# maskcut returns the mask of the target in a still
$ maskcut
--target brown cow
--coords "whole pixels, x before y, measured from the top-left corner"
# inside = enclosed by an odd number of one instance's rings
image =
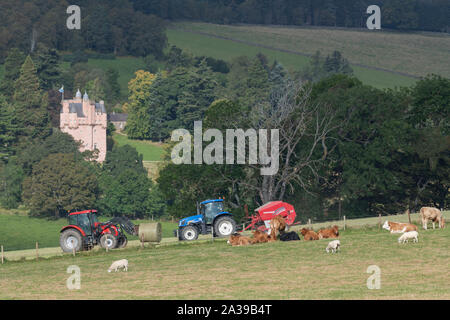
[[[339,237],[339,233],[337,225],[333,226],[334,227],[319,230],[318,233],[319,239],[328,238],[337,238]]]
[[[252,244],[252,239],[248,237],[243,236],[237,233],[236,233],[232,235],[231,235],[227,243],[232,245],[233,246],[243,246]]]
[[[312,230],[308,230],[310,229],[303,228],[301,231],[302,236],[303,234],[304,240],[319,240],[319,235],[318,237],[317,233]]]
[[[418,231],[418,227],[416,225],[407,223],[398,223],[386,221],[385,222],[382,228],[390,231],[390,233],[402,233],[412,231]]]
[[[286,227],[286,222],[282,216],[278,215],[271,219],[270,223],[271,235],[270,233],[271,238],[276,240],[278,233],[282,233],[285,231]]]
[[[258,230],[257,230],[253,232],[252,244],[253,243],[263,243],[271,241],[275,241],[275,239],[273,239],[265,232]]]
[[[422,207],[420,210],[420,216],[422,221],[423,229],[427,230],[428,221],[432,221],[433,225],[433,229],[435,229],[435,223],[438,222],[439,224],[439,228],[444,228],[445,224],[441,211],[439,209],[431,207]]]

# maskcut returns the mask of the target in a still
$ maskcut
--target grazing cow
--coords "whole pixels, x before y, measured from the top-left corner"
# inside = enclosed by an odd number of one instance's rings
[[[287,232],[280,235],[280,240],[283,241],[291,241],[300,240],[300,238],[296,232],[294,231],[290,231],[292,232]]]
[[[418,231],[418,227],[416,225],[407,223],[398,223],[386,221],[385,222],[383,225],[383,229],[389,230],[391,234],[392,233],[402,233],[412,231]]]
[[[324,229],[319,230],[318,233],[319,239],[326,238],[338,238],[339,236],[339,231],[337,226],[336,225],[330,228]]]
[[[243,236],[237,233],[231,235],[227,243],[233,246],[243,246],[252,244],[252,239],[248,237]]]
[[[301,231],[302,236],[303,234],[304,240],[319,240],[319,235],[318,237],[317,233],[312,230],[308,230],[310,229],[303,228]]]
[[[278,215],[271,219],[270,224],[270,230],[271,230],[270,234],[272,239],[276,239],[277,237],[277,233],[282,233],[285,231],[286,227],[286,222],[282,216]]]
[[[432,221],[433,225],[433,229],[435,229],[435,223],[438,222],[439,226],[439,228],[444,228],[445,224],[441,211],[439,209],[431,207],[422,207],[420,210],[420,216],[422,221],[423,229],[427,230],[428,221]]]
[[[335,253],[340,250],[340,242],[339,240],[335,240],[330,242],[329,243],[326,248],[326,252],[329,253],[331,251],[333,253]]]
[[[413,239],[413,242],[418,242],[418,232],[416,231],[408,231],[410,232],[405,232],[403,235],[398,238],[398,242],[400,243],[404,243],[408,242],[409,239]]]
[[[109,273],[113,271],[117,272],[119,268],[123,268],[126,272],[128,268],[128,260],[124,259],[113,262],[112,264],[108,269],[108,271]]]
[[[252,242],[253,244],[258,243],[264,243],[268,242],[275,241],[275,239],[272,239],[270,235],[269,235],[265,232],[258,230],[257,230],[253,232]]]

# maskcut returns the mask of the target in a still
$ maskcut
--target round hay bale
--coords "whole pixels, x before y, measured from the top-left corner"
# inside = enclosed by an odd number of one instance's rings
[[[139,240],[145,242],[160,242],[162,237],[162,228],[160,222],[155,222],[157,223],[144,223],[139,225],[139,233],[138,231]]]

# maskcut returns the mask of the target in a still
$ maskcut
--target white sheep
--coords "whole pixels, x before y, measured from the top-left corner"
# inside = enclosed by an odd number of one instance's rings
[[[119,268],[123,268],[125,272],[126,271],[128,270],[128,260],[124,259],[116,261],[114,261],[110,267],[109,266],[108,272],[112,272],[113,270],[116,272],[117,272]]]
[[[326,249],[326,252],[329,253],[331,249],[332,254],[333,253],[336,253],[336,251],[340,250],[340,242],[339,240],[335,240],[330,242],[329,243]]]
[[[400,243],[404,243],[408,242],[409,239],[413,239],[413,242],[418,242],[418,232],[416,231],[409,231],[411,232],[406,232],[401,236],[398,238],[398,242]]]

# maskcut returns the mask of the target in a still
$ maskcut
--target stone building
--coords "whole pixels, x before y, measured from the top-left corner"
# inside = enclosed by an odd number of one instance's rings
[[[60,130],[69,134],[77,141],[81,141],[80,151],[91,150],[91,151],[98,150],[98,156],[97,161],[102,162],[105,160],[107,148],[106,138],[107,118],[106,110],[103,101],[96,103],[90,100],[86,92],[82,98],[81,91],[78,90],[74,99],[62,101],[62,107],[60,115]]]
[[[113,113],[108,115],[108,121],[112,123],[115,127],[118,132],[123,131],[127,122],[128,114],[122,113],[117,113],[113,112]]]

